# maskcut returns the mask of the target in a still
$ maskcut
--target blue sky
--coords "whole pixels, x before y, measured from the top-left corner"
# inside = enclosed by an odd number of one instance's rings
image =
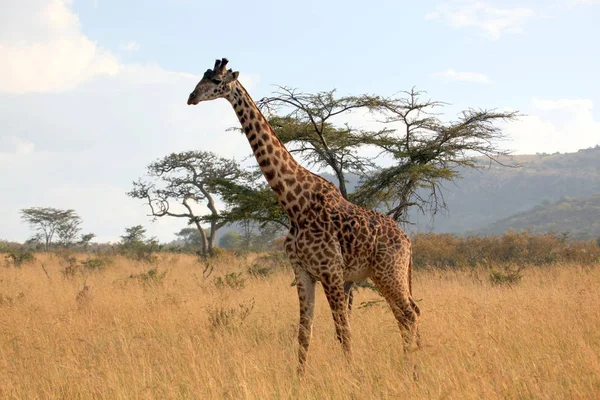
[[[238,123],[225,100],[188,108],[184,101],[201,73],[219,57],[229,57],[231,67],[241,72],[241,80],[256,99],[269,94],[277,83],[315,92],[337,88],[340,94],[390,94],[416,86],[434,99],[449,102],[448,119],[461,109],[475,107],[519,110],[528,116],[505,127],[512,140],[503,145],[519,153],[573,151],[600,143],[600,78],[600,53],[595,49],[600,32],[600,0],[498,1],[306,1],[298,2],[254,1],[207,2],[178,0],[144,1],[88,0],[44,0],[14,1],[0,0],[0,60],[0,93],[0,190],[3,194],[0,212],[0,239],[25,240],[31,232],[19,221],[18,210],[29,205],[77,209],[84,221],[83,230],[97,233],[99,240],[116,240],[126,226],[141,223],[162,240],[171,240],[183,221],[163,220],[151,225],[143,207],[124,194],[150,161],[174,151],[201,149],[240,159],[250,152],[244,138],[224,130]]]

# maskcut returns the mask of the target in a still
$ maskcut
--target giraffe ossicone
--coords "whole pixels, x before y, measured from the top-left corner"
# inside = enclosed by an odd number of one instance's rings
[[[285,242],[285,249],[294,270],[300,305],[299,342],[299,370],[304,371],[312,329],[316,280],[321,282],[332,312],[337,336],[346,354],[351,354],[349,317],[344,282],[371,278],[390,306],[402,332],[404,348],[407,352],[415,341],[419,344],[418,323],[420,311],[412,296],[411,280],[412,264],[411,241],[392,218],[360,207],[344,199],[336,186],[298,164],[275,133],[250,96],[238,80],[239,73],[226,68],[228,59],[217,59],[212,70],[208,69],[189,96],[187,103],[191,106],[203,101],[225,98],[231,103],[263,174],[290,219],[290,229]]]

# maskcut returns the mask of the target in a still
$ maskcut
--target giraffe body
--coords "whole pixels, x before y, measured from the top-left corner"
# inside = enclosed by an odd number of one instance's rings
[[[188,99],[188,105],[223,97],[232,104],[263,174],[289,217],[291,226],[285,242],[285,249],[294,269],[300,305],[299,350],[300,371],[304,370],[312,328],[316,280],[321,282],[331,309],[338,338],[347,354],[351,355],[349,319],[345,282],[371,278],[390,306],[402,331],[405,351],[418,336],[417,322],[420,311],[411,296],[411,242],[407,235],[400,229],[392,218],[360,207],[344,199],[335,185],[305,169],[296,162],[275,133],[242,85],[237,81],[238,73],[225,69],[226,59],[216,61],[213,70],[208,69]]]

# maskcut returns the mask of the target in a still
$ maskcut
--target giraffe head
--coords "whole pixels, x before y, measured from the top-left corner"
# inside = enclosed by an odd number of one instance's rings
[[[220,59],[222,60],[217,59],[212,70],[208,69],[204,74],[203,77],[190,94],[187,103],[189,105],[195,105],[202,101],[206,101],[228,96],[232,89],[234,82],[238,79],[239,72],[234,72],[230,69],[226,70],[227,58]]]

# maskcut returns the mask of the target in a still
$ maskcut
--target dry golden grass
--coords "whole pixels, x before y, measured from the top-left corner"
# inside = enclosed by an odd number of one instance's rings
[[[291,272],[286,268],[267,278],[247,280],[245,289],[216,288],[214,279],[226,272],[245,271],[252,259],[223,259],[215,264],[215,273],[204,281],[201,268],[191,256],[163,255],[156,265],[159,272],[168,271],[161,284],[147,284],[129,277],[154,267],[120,258],[101,271],[64,279],[58,257],[37,254],[38,261],[20,268],[0,268],[0,398],[119,399],[223,398],[240,399],[291,398],[314,399],[426,398],[445,399],[521,399],[598,398],[600,391],[600,267],[584,268],[572,265],[525,269],[523,282],[512,288],[490,286],[484,272],[416,271],[414,286],[415,294],[423,311],[421,327],[424,348],[404,357],[399,331],[385,303],[359,308],[360,303],[380,299],[375,293],[364,289],[358,293],[352,318],[354,361],[347,365],[334,336],[333,324],[322,290],[318,288],[315,325],[306,377],[296,377],[297,299]],[[47,278],[39,263],[43,262],[51,279]]]

